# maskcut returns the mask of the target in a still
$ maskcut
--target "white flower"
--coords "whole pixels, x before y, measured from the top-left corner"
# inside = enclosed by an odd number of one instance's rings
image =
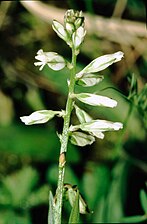
[[[35,56],[35,59],[39,60],[41,62],[35,62],[34,65],[37,66],[41,66],[39,70],[42,70],[45,65],[47,64],[51,69],[56,70],[60,70],[64,68],[66,64],[66,63],[63,57],[58,54],[55,52],[43,52],[43,50],[41,49],[37,52],[37,56]]]
[[[103,120],[93,120],[93,121],[85,123],[79,125],[79,128],[83,130],[83,131],[94,132],[103,132],[112,130],[116,131],[123,128],[123,124],[119,122],[114,122]]]
[[[82,77],[84,73],[93,73],[98,72],[105,69],[106,68],[112,64],[119,61],[123,58],[124,53],[120,51],[117,52],[113,54],[109,54],[102,56],[99,57],[94,60],[89,64],[80,72],[76,75],[78,79]]]
[[[32,115],[20,117],[21,121],[25,123],[25,125],[40,124],[45,123],[49,121],[51,119],[57,114],[61,115],[59,114],[63,113],[59,111],[45,110],[42,110],[34,112],[31,114]]]
[[[116,101],[105,96],[98,95],[94,94],[86,93],[81,93],[79,94],[73,94],[73,97],[75,97],[82,102],[93,106],[104,106],[112,108],[117,106],[117,101]]]

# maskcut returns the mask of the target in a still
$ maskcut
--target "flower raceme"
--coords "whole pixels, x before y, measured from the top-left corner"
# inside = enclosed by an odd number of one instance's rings
[[[23,116],[19,118],[27,125],[42,124],[48,122],[55,116],[63,117],[64,121],[62,134],[58,134],[61,144],[59,162],[59,169],[58,184],[55,203],[52,194],[50,194],[48,223],[61,223],[63,198],[64,190],[70,203],[73,208],[69,220],[72,220],[72,223],[78,223],[78,217],[75,222],[75,217],[79,212],[85,215],[88,211],[87,206],[80,194],[78,189],[68,184],[64,185],[65,162],[66,160],[65,156],[68,149],[68,139],[73,144],[83,147],[83,146],[90,145],[94,142],[96,138],[103,139],[105,131],[117,131],[123,128],[123,124],[119,122],[114,122],[97,119],[94,120],[88,113],[76,105],[76,99],[86,104],[93,106],[102,106],[112,108],[117,107],[117,101],[108,97],[90,93],[76,93],[75,91],[76,85],[87,87],[94,86],[103,80],[103,76],[96,74],[116,62],[120,61],[123,57],[123,52],[119,51],[115,53],[101,56],[90,62],[86,67],[76,74],[76,60],[85,37],[86,33],[84,26],[84,18],[82,12],[76,11],[71,9],[66,11],[64,18],[64,24],[59,23],[58,21],[54,20],[52,26],[53,29],[61,39],[65,41],[68,46],[72,49],[72,58],[71,63],[67,62],[62,56],[55,52],[44,52],[41,48],[35,57],[38,61],[33,64],[36,66],[40,66],[39,70],[42,70],[46,64],[51,69],[57,71],[63,69],[66,65],[68,70],[69,68],[70,77],[68,77],[68,84],[69,90],[66,105],[66,111],[41,110],[34,112],[28,116]],[[78,124],[74,126],[71,122],[71,115],[74,108],[78,120]],[[76,204],[80,204],[77,209],[77,214],[75,214]]]

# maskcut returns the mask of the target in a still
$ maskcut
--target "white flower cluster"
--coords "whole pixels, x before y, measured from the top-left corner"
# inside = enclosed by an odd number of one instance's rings
[[[72,98],[75,111],[80,124],[76,125],[70,125],[68,132],[69,136],[72,143],[80,146],[84,146],[88,144],[92,144],[95,140],[95,137],[102,139],[104,138],[104,132],[112,130],[116,131],[123,128],[122,123],[96,119],[94,120],[83,110],[78,107],[75,102],[75,99],[92,106],[102,106],[106,107],[113,108],[117,106],[117,101],[108,97],[90,93],[73,93],[68,96]],[[54,20],[52,26],[57,35],[61,38],[73,49],[76,56],[79,52],[79,49],[84,39],[86,32],[84,28],[84,16],[83,18],[82,13],[74,10],[67,10],[64,19],[64,25],[60,24],[59,22]],[[82,70],[75,75],[75,83],[82,86],[86,87],[93,86],[97,84],[102,81],[104,77],[95,73],[105,69],[109,66],[119,61],[123,58],[123,52],[119,51],[118,52],[101,56],[95,59],[91,62]],[[50,68],[56,71],[63,69],[66,65],[70,70],[71,68],[68,62],[60,55],[55,52],[44,52],[41,48],[35,57],[40,62],[34,62],[35,66],[40,66],[41,71],[46,64]],[[45,123],[52,119],[55,115],[65,117],[65,111],[40,110],[35,112],[28,116],[24,116],[20,118],[26,125],[38,124]],[[70,80],[68,83],[70,84]]]

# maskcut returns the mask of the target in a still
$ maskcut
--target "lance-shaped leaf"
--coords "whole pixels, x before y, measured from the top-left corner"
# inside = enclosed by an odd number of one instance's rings
[[[88,122],[92,120],[91,116],[83,110],[76,105],[74,105],[76,113],[77,116],[80,123],[84,123]]]
[[[64,187],[66,191],[66,196],[70,203],[73,208],[75,201],[78,189],[76,185],[65,184]],[[84,214],[91,213],[91,212],[88,207],[88,206],[83,198],[79,192],[79,210],[81,214]]]
[[[48,219],[48,224],[51,224],[49,223],[54,224],[55,224],[54,209],[55,206],[53,196],[51,191],[50,190],[49,197],[49,204]]]
[[[102,81],[104,77],[103,76],[95,75],[97,74],[84,73],[82,77],[78,79],[77,77],[76,84],[78,85],[86,87],[93,86],[97,84]]]
[[[37,56],[35,56],[36,59],[40,61],[41,62],[35,62],[34,65],[37,66],[41,66],[39,70],[42,70],[45,65],[47,65],[52,69],[56,71],[59,70],[63,69],[66,65],[66,62],[64,58],[55,52],[43,52],[43,50],[41,49],[37,52]]]
[[[79,223],[79,192],[78,189],[75,197],[75,201],[74,201],[70,216],[68,224],[70,224],[74,223],[72,224]]]
[[[27,125],[40,124],[45,123],[52,119],[55,115],[61,115],[62,112],[58,111],[46,110],[41,110],[39,111],[33,112],[31,115],[27,116],[20,117],[21,121],[25,123],[25,125]]]
[[[94,94],[86,93],[82,93],[78,94],[73,94],[73,97],[75,97],[80,101],[87,104],[94,106],[103,106],[112,108],[117,106],[117,101],[116,101],[105,96],[98,95]]]
[[[95,140],[95,139],[92,135],[88,135],[84,133],[80,132],[73,132],[72,134],[71,132],[70,140],[72,144],[77,145],[82,147],[87,145],[91,145]]]
[[[53,20],[52,29],[53,27],[53,29],[61,39],[63,39],[67,44],[71,46],[71,43],[68,33],[62,24],[55,20]]]
[[[81,76],[85,73],[93,73],[101,71],[105,69],[112,64],[121,60],[124,54],[124,53],[120,51],[118,52],[117,52],[113,54],[109,54],[102,56],[99,57],[94,60],[89,64],[80,72],[77,75],[78,78],[83,77]]]

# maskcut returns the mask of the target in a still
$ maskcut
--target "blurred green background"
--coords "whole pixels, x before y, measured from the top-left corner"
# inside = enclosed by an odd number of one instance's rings
[[[105,78],[103,82],[92,88],[77,88],[78,91],[94,92],[114,98],[118,101],[118,105],[115,109],[99,108],[81,105],[89,114],[95,118],[107,119],[124,123],[124,130],[117,132],[107,133],[104,140],[99,139],[91,146],[81,148],[69,144],[67,156],[66,182],[77,186],[94,214],[81,215],[81,223],[141,222],[146,222],[147,216],[147,197],[146,193],[147,183],[147,98],[147,44],[146,11],[145,0],[73,0],[53,1],[0,1],[0,130],[0,224],[30,224],[47,223],[48,205],[48,198],[49,190],[55,193],[57,182],[57,170],[60,145],[56,132],[61,133],[63,122],[61,118],[56,118],[44,125],[26,126],[20,121],[20,116],[28,115],[36,110],[43,109],[59,110],[65,108],[67,89],[68,70],[64,69],[59,72],[53,71],[46,67],[41,72],[34,65],[36,52],[40,49],[57,52],[70,61],[71,54],[70,49],[53,31],[51,26],[53,18],[63,23],[64,12],[71,8],[83,11],[86,18],[87,34],[79,55],[77,70],[81,69],[93,59],[104,54],[113,53],[120,50],[126,55],[122,61],[101,72]],[[69,204],[65,203],[63,217],[66,223],[70,208]],[[74,113],[72,121],[76,123]]]

